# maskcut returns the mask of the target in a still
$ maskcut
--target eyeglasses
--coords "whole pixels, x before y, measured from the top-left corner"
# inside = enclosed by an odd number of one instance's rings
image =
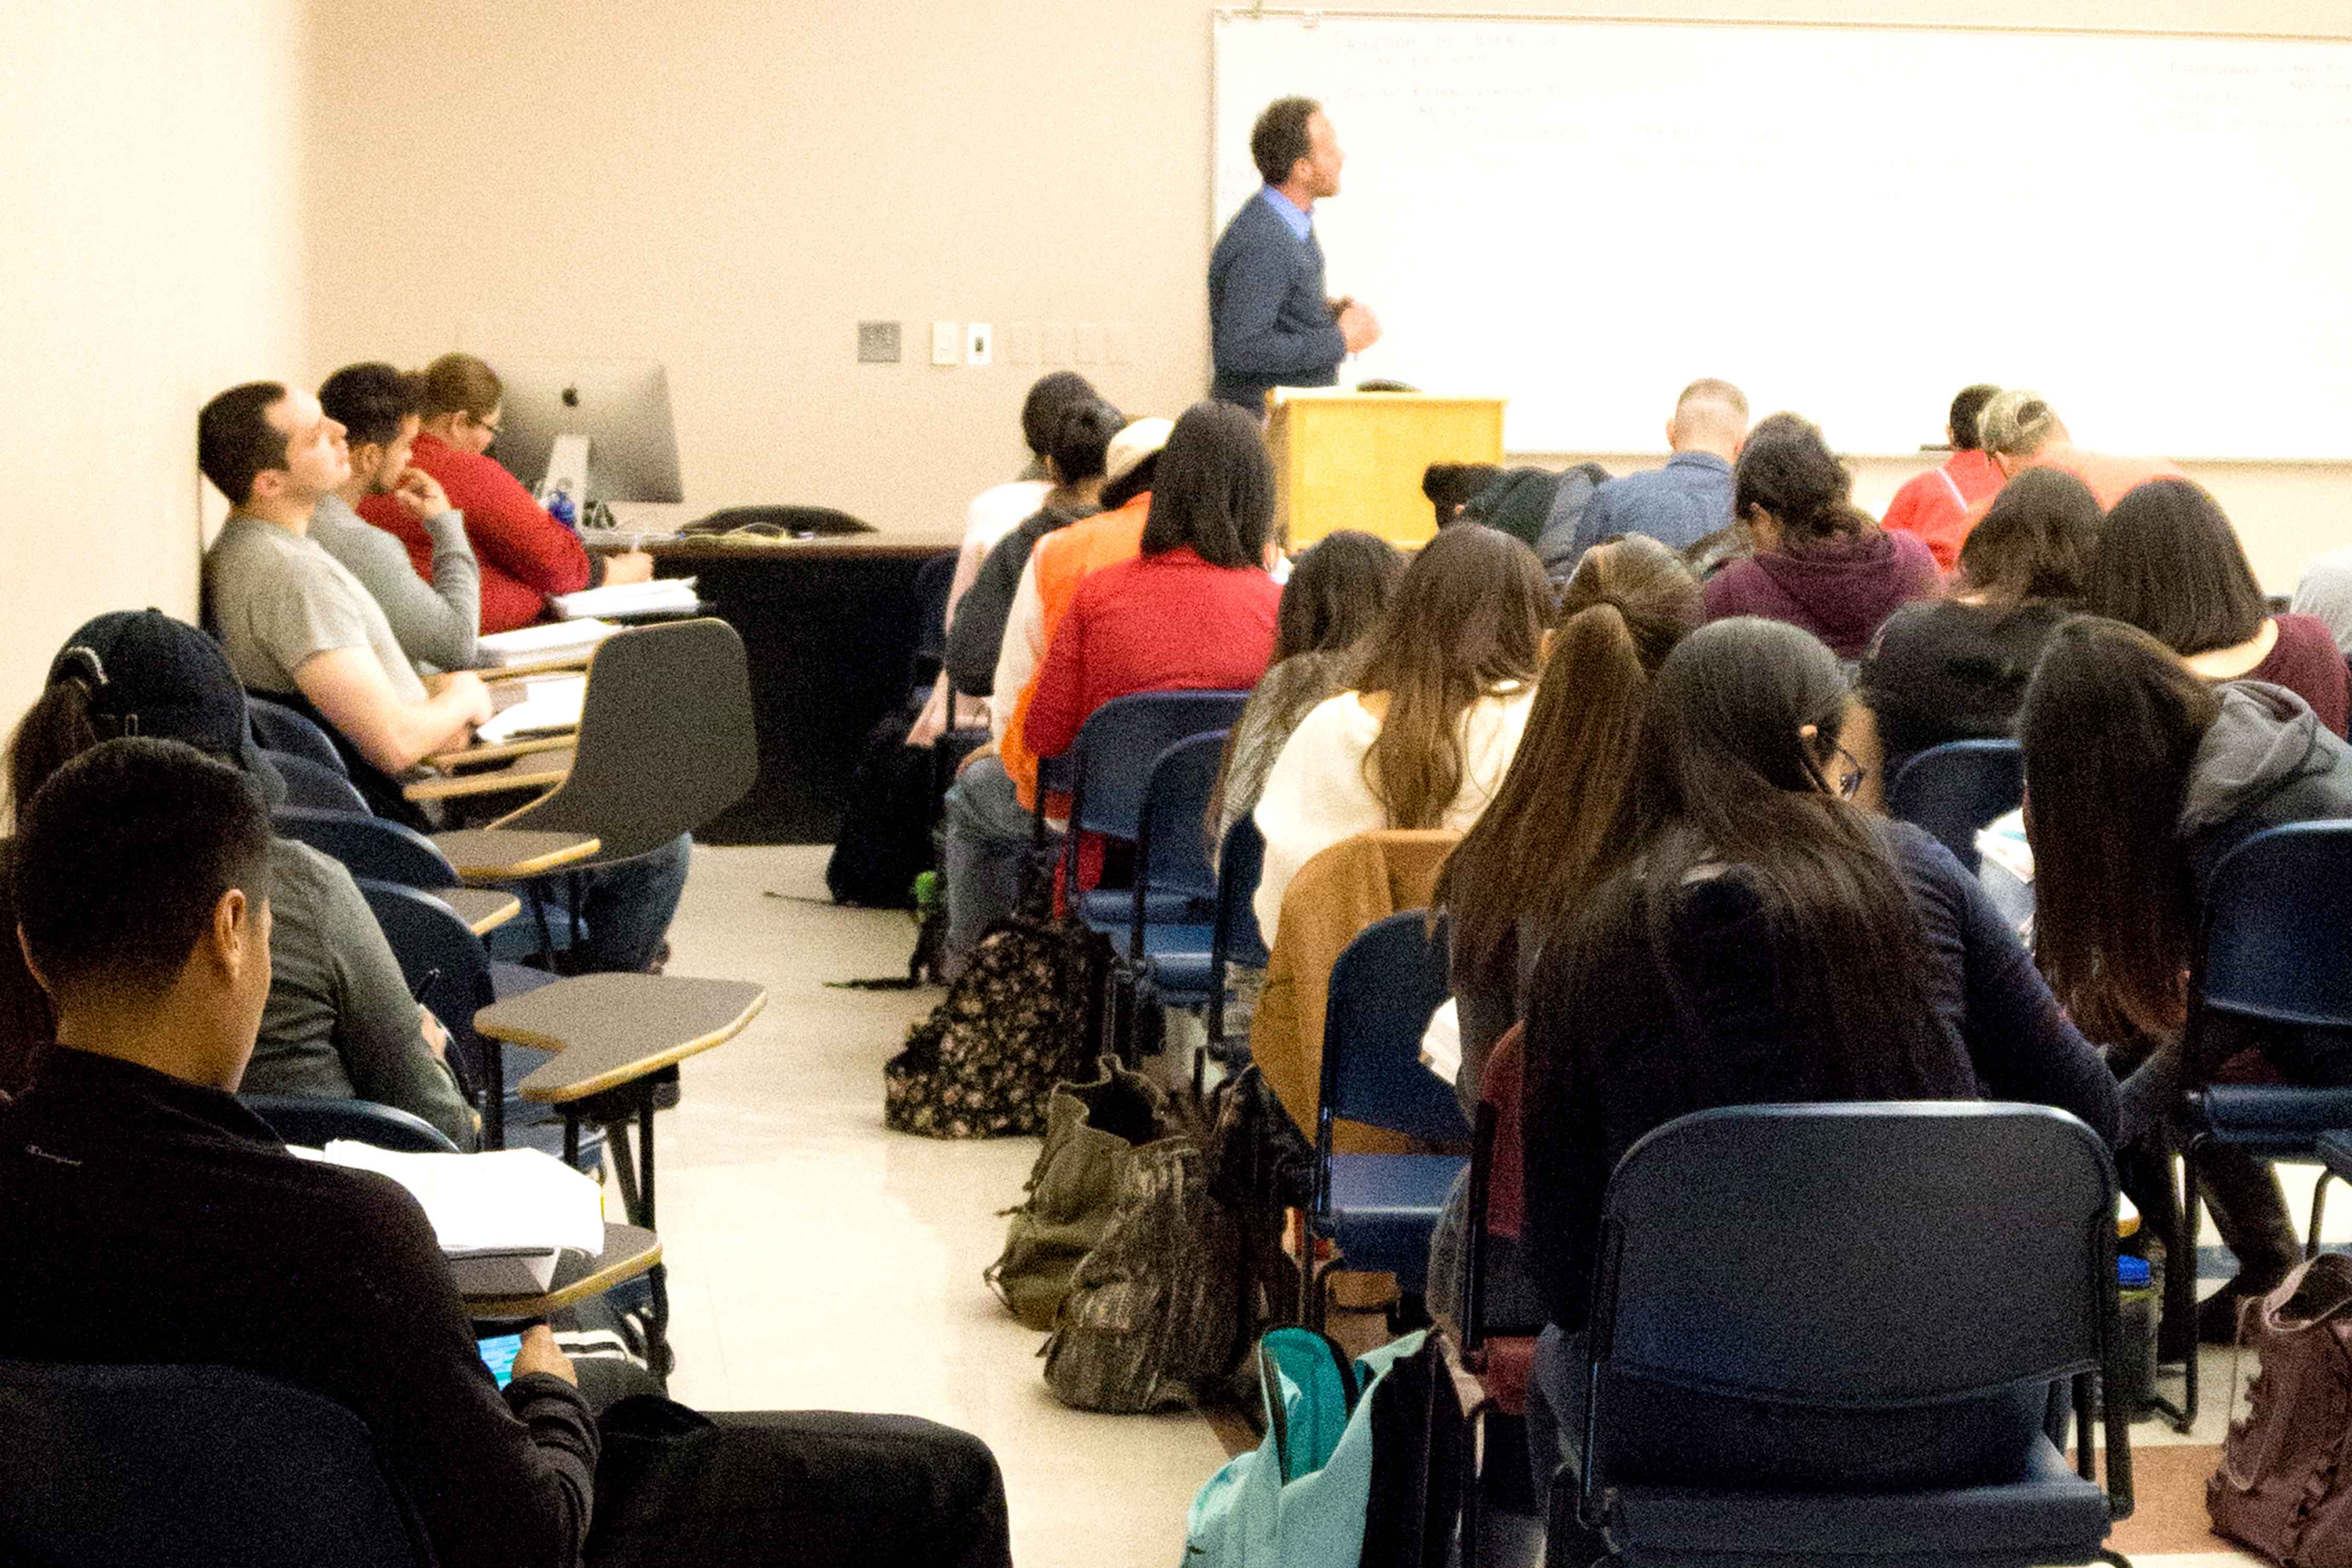
[[[1840,766],[1835,781],[1836,793],[1842,799],[1852,799],[1858,792],[1864,779],[1865,769],[1842,745],[1835,749],[1834,756]]]
[[[500,433],[502,426],[502,419],[485,419],[469,415],[467,416],[476,426],[488,432],[494,440]]]

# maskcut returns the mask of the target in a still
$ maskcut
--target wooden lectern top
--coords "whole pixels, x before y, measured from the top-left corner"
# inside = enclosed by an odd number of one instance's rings
[[[1433,510],[1421,489],[1423,469],[1435,462],[1502,463],[1504,399],[1413,393],[1365,393],[1332,388],[1276,388],[1271,395],[1267,443],[1276,475],[1276,520],[1295,550],[1340,529],[1360,529],[1409,548],[1426,542],[1436,531]]]

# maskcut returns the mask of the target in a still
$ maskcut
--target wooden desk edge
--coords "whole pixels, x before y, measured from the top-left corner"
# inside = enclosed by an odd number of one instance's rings
[[[590,644],[569,651],[499,666],[478,667],[475,671],[486,684],[495,684],[506,680],[586,668],[595,645]]]
[[[503,761],[577,745],[577,727],[559,733],[534,736],[501,743],[468,747],[431,754],[424,760],[436,768],[448,768],[474,763]]]
[[[458,862],[455,857],[449,857],[453,867],[467,882],[495,882],[523,879],[571,865],[596,854],[601,848],[601,839],[586,836],[572,844],[520,859],[497,862]]]
[[[477,936],[486,935],[517,917],[521,910],[520,898],[508,893],[500,903],[488,907],[468,922],[469,930]],[[478,889],[452,889],[439,891],[436,895],[447,901],[447,892],[479,892]]]
[[[541,1084],[541,1078],[560,1078],[566,1043],[559,1037],[520,1029],[502,1032],[484,1026],[478,1015],[476,1030],[507,1043],[526,1045],[556,1053],[556,1058],[537,1068],[519,1088],[525,1098],[547,1103],[563,1104],[615,1089],[727,1041],[741,1032],[765,1008],[769,995],[763,987],[738,1016],[710,1033],[645,1056],[577,1083]]]
[[[478,1321],[541,1317],[610,1289],[613,1286],[647,1272],[663,1259],[662,1245],[657,1236],[640,1227],[607,1226],[607,1250],[599,1257],[610,1257],[614,1230],[636,1231],[653,1238],[644,1250],[629,1252],[575,1281],[542,1294],[522,1297],[461,1297],[468,1320]]]
[[[542,788],[562,783],[569,775],[569,764],[563,767],[531,770],[505,769],[423,781],[404,786],[404,797],[413,800],[440,799],[531,788]]]

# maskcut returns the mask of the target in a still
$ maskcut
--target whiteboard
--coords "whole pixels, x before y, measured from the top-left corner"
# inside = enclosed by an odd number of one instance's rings
[[[1220,13],[1214,23],[1215,231],[1258,187],[1247,134],[1265,104],[1294,92],[1323,101],[1347,156],[1341,195],[1316,205],[1331,292],[1363,299],[1386,331],[1341,377],[1393,376],[1432,392],[1507,396],[1507,446],[1517,452],[1654,452],[1679,386],[1704,374],[1736,381],[1758,414],[1790,407],[1817,420],[1842,451],[1897,455],[1938,439],[1953,392],[1978,380],[2042,391],[2084,446],[2125,453],[2242,459],[2352,458],[2352,44],[2332,41],[1809,26]]]

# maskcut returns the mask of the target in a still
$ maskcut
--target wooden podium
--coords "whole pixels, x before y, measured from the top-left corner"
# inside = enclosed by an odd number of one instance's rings
[[[1412,393],[1365,393],[1328,388],[1276,388],[1271,395],[1267,444],[1275,472],[1277,528],[1284,527],[1294,550],[1340,529],[1365,530],[1405,548],[1425,543],[1435,532],[1433,510],[1420,489],[1424,468],[1433,462],[1501,463],[1505,402],[1498,398],[1441,396]]]

